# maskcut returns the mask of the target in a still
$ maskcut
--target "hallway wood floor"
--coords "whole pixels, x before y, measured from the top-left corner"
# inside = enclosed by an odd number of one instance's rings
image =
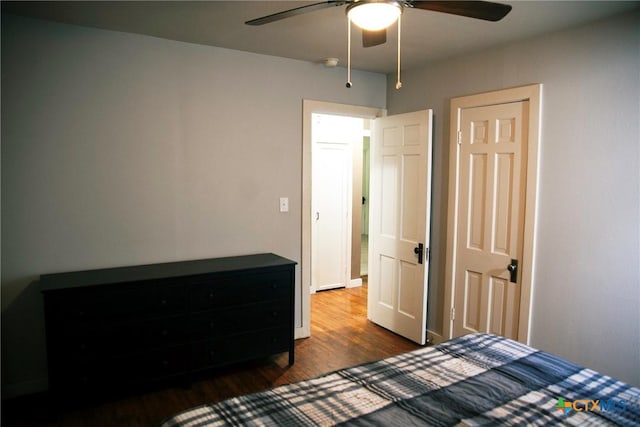
[[[123,391],[122,395],[80,404],[73,401],[64,402],[54,418],[46,410],[48,397],[44,394],[2,402],[2,425],[8,427],[37,426],[82,426],[90,427],[113,426],[157,426],[162,419],[187,408],[243,394],[264,390],[279,385],[306,379],[349,366],[379,359],[414,349],[419,346],[366,320],[367,287],[365,282],[363,287],[326,291],[311,296],[312,333],[310,338],[297,340],[295,344],[296,357],[294,366],[287,366],[288,357],[287,353],[215,371],[206,377],[185,386],[168,386],[144,392]]]

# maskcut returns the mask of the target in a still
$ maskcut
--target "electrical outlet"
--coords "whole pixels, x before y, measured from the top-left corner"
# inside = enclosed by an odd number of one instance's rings
[[[289,201],[287,197],[281,197],[279,203],[280,208],[280,212],[288,212],[289,210]]]

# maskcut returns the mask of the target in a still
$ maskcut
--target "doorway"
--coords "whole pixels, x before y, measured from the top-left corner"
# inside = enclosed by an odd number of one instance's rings
[[[312,237],[313,220],[312,195],[312,153],[313,149],[312,136],[313,113],[353,117],[368,120],[384,116],[386,112],[382,109],[348,105],[309,100],[303,100],[303,153],[302,224],[302,255],[301,270],[302,290],[301,294],[302,322],[301,326],[296,328],[295,334],[296,338],[310,337],[310,308],[312,252]]]
[[[427,227],[430,209],[429,204],[431,165],[432,112],[427,110],[385,117],[382,110],[312,101],[304,101],[303,106],[303,188],[302,225],[302,327],[296,330],[296,337],[306,337],[310,335],[310,295],[312,291],[313,218],[317,218],[313,211],[313,114],[324,114],[365,118],[374,122],[376,129],[371,148],[371,190],[372,200],[377,200],[376,205],[371,204],[369,229],[373,230],[370,236],[369,258],[373,264],[368,266],[368,295],[374,299],[367,309],[368,319],[398,334],[422,344],[425,340],[428,273],[429,231]],[[395,248],[389,252],[388,243]]]

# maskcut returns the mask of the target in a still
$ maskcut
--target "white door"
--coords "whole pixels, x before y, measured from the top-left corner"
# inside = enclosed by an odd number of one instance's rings
[[[370,170],[370,138],[365,136],[363,143],[363,162],[362,193],[363,197],[362,216],[361,222],[362,226],[362,234],[368,235],[369,231],[369,208],[370,200],[369,202],[370,194],[369,188]]]
[[[313,291],[325,290],[347,286],[350,280],[350,273],[352,198],[352,147],[357,138],[362,138],[363,120],[358,118],[318,114],[313,114],[312,147],[312,238],[311,285]]]
[[[368,318],[374,322],[422,345],[426,338],[426,322],[429,230],[430,202],[432,110],[415,112],[375,119],[371,147],[370,205]]]
[[[461,109],[460,130],[458,135],[459,151],[459,188],[457,230],[457,258],[455,272],[455,283],[453,332],[454,336],[477,332],[488,332],[514,339],[518,339],[521,288],[519,284],[518,263],[522,261],[526,166],[528,101],[522,101],[503,104]]]

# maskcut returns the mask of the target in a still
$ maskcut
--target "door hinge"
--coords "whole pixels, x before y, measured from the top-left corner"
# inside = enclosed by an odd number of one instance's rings
[[[452,307],[451,310],[450,316],[450,320],[455,320],[455,307]]]
[[[457,144],[460,145],[462,144],[462,131],[457,131]]]

